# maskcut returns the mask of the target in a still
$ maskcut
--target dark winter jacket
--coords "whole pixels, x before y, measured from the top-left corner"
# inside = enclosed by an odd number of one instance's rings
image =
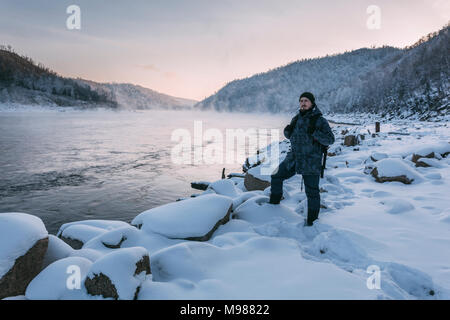
[[[296,173],[308,175],[313,174],[320,174],[322,165],[322,156],[323,154],[321,145],[328,146],[335,142],[335,137],[327,121],[323,116],[316,104],[312,109],[308,110],[304,115],[300,112],[292,119],[290,124],[284,130],[284,135],[291,141],[291,149],[286,156],[285,161],[288,161],[289,166],[294,165]],[[318,114],[315,128],[310,127],[311,118]],[[307,132],[309,128],[314,129],[311,133]]]

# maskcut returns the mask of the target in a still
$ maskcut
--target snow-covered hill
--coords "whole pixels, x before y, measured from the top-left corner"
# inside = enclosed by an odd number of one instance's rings
[[[129,84],[107,83],[109,84],[102,84],[102,89],[109,90],[114,99],[119,105],[126,109],[186,109],[192,108],[197,101],[170,96],[141,86]]]
[[[112,108],[135,109],[182,109],[191,108],[197,101],[170,96],[137,85],[116,83],[99,83],[82,79],[64,78],[27,57],[18,55],[10,49],[0,47],[0,103],[12,105],[67,106],[87,107],[97,106]]]
[[[196,104],[194,108],[252,112],[266,111],[273,112],[292,112],[298,109],[298,96],[305,91],[313,92],[322,110],[326,112],[355,112],[396,113],[402,112],[407,114],[422,113],[425,119],[428,111],[449,112],[449,77],[450,65],[448,55],[450,51],[449,25],[442,29],[425,37],[412,46],[402,49],[387,47],[369,49],[365,48],[341,54],[319,58],[297,61],[281,67],[240,80],[236,80],[229,83],[213,95]]]

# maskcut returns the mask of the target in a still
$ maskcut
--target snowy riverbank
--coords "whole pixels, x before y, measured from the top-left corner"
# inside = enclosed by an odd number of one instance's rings
[[[47,235],[38,218],[26,215],[0,214],[0,294],[6,277],[20,258],[39,241],[48,237],[48,248],[42,256],[43,267],[34,273],[23,294],[8,294],[18,299],[188,299],[450,299],[450,293],[450,213],[448,196],[450,189],[450,131],[448,121],[432,122],[401,120],[382,122],[381,132],[375,135],[372,117],[358,117],[359,126],[335,125],[336,142],[330,149],[324,178],[320,182],[322,210],[313,227],[303,227],[307,196],[300,190],[301,176],[295,175],[284,183],[284,198],[279,205],[268,204],[270,189],[247,191],[244,176],[211,182],[205,191],[192,197],[148,210],[138,215],[130,224],[119,221],[89,220],[62,225],[57,236]],[[259,166],[252,167],[258,159],[264,164],[265,148],[258,156],[249,158],[247,179],[250,174],[259,182],[270,181],[270,177],[259,175]],[[367,270],[379,270],[380,288],[368,288],[368,278],[374,275]],[[67,280],[74,265],[79,272],[79,290],[75,277],[71,287]],[[342,145],[348,135],[355,135],[354,146]],[[289,147],[289,141],[280,142],[282,159]],[[352,119],[329,117],[336,121],[353,123]]]

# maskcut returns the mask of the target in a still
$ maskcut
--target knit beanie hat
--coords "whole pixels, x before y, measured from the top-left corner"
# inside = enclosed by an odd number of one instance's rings
[[[312,103],[314,106],[315,104],[315,98],[313,94],[309,92],[305,92],[303,93],[302,93],[299,99],[299,100],[303,97],[305,97],[309,99]]]

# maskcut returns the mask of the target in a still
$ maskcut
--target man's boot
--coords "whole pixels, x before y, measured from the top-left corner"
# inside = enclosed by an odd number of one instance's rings
[[[270,195],[270,199],[269,203],[272,204],[279,204],[282,197],[282,195],[280,194],[272,194]]]
[[[305,225],[308,226],[312,226],[314,221],[317,219],[318,219],[319,211],[315,211],[308,209],[308,214],[307,219]]]

